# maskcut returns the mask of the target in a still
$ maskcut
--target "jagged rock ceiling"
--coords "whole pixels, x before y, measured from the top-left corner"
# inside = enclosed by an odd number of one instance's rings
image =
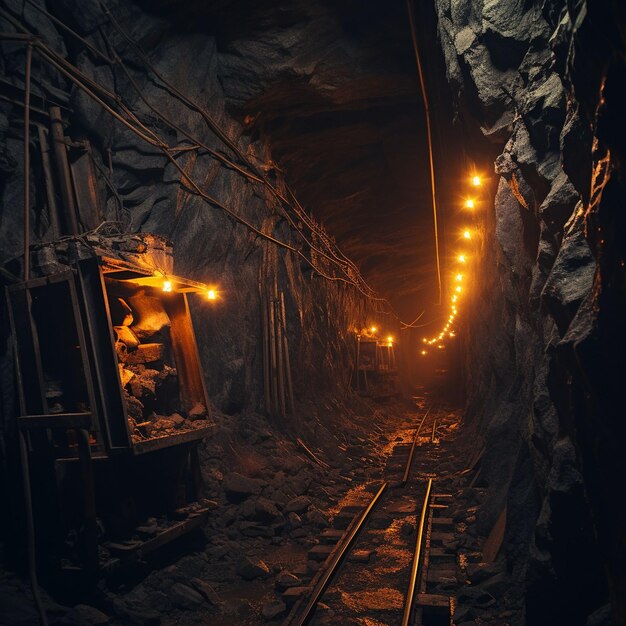
[[[217,38],[219,75],[230,112],[246,121],[247,133],[270,136],[275,160],[304,206],[322,221],[346,253],[357,262],[372,285],[389,297],[406,318],[434,300],[436,287],[433,233],[423,108],[404,3],[361,3],[354,0],[274,3],[195,2],[184,4],[171,1],[141,3],[144,10],[167,20],[173,29],[207,33]],[[437,56],[433,30],[426,62],[430,67]],[[444,84],[443,70],[437,80]]]

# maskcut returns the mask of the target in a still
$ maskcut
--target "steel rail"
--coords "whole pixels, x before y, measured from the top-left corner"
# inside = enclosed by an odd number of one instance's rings
[[[404,487],[408,480],[411,466],[418,437],[426,418],[429,414],[432,407],[429,407],[423,417],[416,431],[414,436],[412,445],[409,456],[407,462],[404,474],[401,482],[401,486]]]
[[[300,616],[290,623],[290,626],[304,626],[309,623],[315,612],[315,608],[320,599],[323,595],[342,561],[345,555],[352,546],[358,534],[383,493],[387,487],[388,483],[384,482],[381,486],[378,491],[362,514],[337,551],[328,567],[314,588],[307,604],[304,610]]]
[[[429,479],[427,485],[426,492],[421,512],[417,536],[408,589],[405,604],[402,622],[402,626],[408,626],[413,606],[416,585],[418,577],[426,515],[428,508],[433,479]]]
[[[433,425],[431,435],[431,443],[434,443],[435,441],[435,437],[437,424],[437,420],[435,419],[433,423]]]

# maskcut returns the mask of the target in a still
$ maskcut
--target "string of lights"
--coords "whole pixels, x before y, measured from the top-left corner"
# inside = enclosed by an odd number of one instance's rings
[[[453,270],[450,277],[451,281],[449,288],[449,310],[445,323],[437,334],[422,339],[423,345],[420,353],[423,357],[428,355],[432,347],[442,351],[446,346],[446,341],[456,336],[455,323],[458,317],[460,308],[467,291],[468,265],[472,257],[466,248],[475,238],[475,234],[470,227],[464,227],[460,233],[460,238],[464,245],[454,260]],[[478,203],[477,192],[484,182],[478,174],[472,174],[469,180],[469,184],[473,189],[474,193],[466,198],[463,203],[464,208],[471,211],[475,209]]]

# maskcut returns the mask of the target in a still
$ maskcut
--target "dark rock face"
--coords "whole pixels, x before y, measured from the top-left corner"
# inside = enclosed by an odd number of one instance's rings
[[[288,220],[273,193],[207,153],[211,151],[242,166],[240,158],[208,127],[205,118],[164,85],[163,78],[188,99],[199,104],[221,130],[280,193],[287,195],[283,176],[272,160],[269,131],[243,122],[243,104],[266,95],[287,76],[313,82],[312,92],[331,92],[325,107],[332,106],[342,79],[338,68],[312,74],[318,63],[311,50],[322,44],[321,33],[335,41],[326,53],[340,64],[352,59],[349,48],[339,57],[340,40],[339,25],[328,28],[329,17],[315,13],[308,28],[294,26],[311,11],[304,6],[295,6],[286,26],[268,6],[266,25],[251,23],[243,31],[231,30],[236,19],[227,20],[232,7],[190,6],[182,21],[168,19],[169,4],[107,3],[113,17],[146,53],[134,46],[95,1],[77,4],[71,1],[55,0],[44,5],[54,15],[71,22],[71,27],[105,55],[120,54],[131,76],[107,63],[34,7],[22,9],[12,2],[6,6],[11,15],[94,81],[118,95],[159,140],[183,150],[174,152],[176,165],[157,147],[137,136],[35,54],[33,70],[33,106],[45,107],[52,94],[65,106],[66,134],[75,141],[89,139],[97,168],[111,178],[97,177],[103,220],[122,220],[130,231],[158,232],[174,241],[175,273],[215,285],[222,296],[214,307],[200,298],[192,299],[191,306],[210,396],[217,407],[230,414],[261,406],[260,287],[268,291],[275,284],[285,295],[287,327],[296,394],[331,391],[347,384],[354,328],[366,326],[371,306],[360,292],[341,281],[327,281],[305,261],[307,256],[324,274],[335,275],[338,265],[320,253],[325,235],[311,234],[316,250],[311,254],[302,223]],[[19,105],[0,102],[0,262],[10,262],[18,275],[22,243],[22,149]],[[36,133],[32,133],[31,241],[51,238]],[[3,73],[14,80],[18,93],[23,81],[24,49],[21,44],[3,42]],[[277,248],[220,209],[220,203],[262,232],[294,249]],[[194,191],[191,180],[215,201],[205,202]],[[215,10],[222,16],[222,25],[210,21]],[[402,83],[393,93],[409,91]],[[192,148],[196,140],[202,143],[202,148]]]
[[[583,624],[611,598],[614,624],[626,621],[624,574],[615,563],[625,555],[624,517],[608,492],[618,487],[626,472],[619,442],[623,441],[623,389],[617,381],[624,378],[624,303],[624,221],[623,202],[624,124],[618,113],[623,104],[625,9],[618,3],[545,3],[436,0],[441,43],[446,61],[449,81],[458,96],[459,113],[467,126],[478,123],[484,136],[503,151],[495,161],[494,210],[483,215],[488,244],[474,270],[481,275],[480,293],[474,297],[467,348],[469,380],[468,422],[486,448],[480,471],[490,496],[479,511],[478,526],[487,534],[506,504],[509,519],[505,547],[518,581],[527,581],[526,607],[528,624]]]

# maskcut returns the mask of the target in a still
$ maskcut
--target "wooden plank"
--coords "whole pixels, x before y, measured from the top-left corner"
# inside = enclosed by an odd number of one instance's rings
[[[97,191],[95,172],[92,160],[91,149],[88,140],[84,140],[85,148],[79,156],[70,163],[70,167],[75,194],[80,223],[85,231],[93,230],[103,221],[101,212],[99,195]],[[73,149],[70,154],[74,153]]]
[[[117,356],[104,277],[99,266],[97,259],[91,258],[77,262],[78,276],[87,332],[90,343],[90,352],[93,358],[93,368],[96,380],[96,401],[99,409],[100,427],[107,437],[106,448],[130,448],[131,442],[127,418],[127,409],[120,382]]]
[[[289,403],[289,407],[292,413],[295,414],[294,397],[292,377],[287,330],[285,306],[284,294],[281,290],[280,296],[281,306],[281,313],[283,328],[283,337],[285,360],[285,367],[287,384],[287,388]]]
[[[138,442],[133,444],[133,451],[135,455],[138,455],[169,447],[202,439],[210,435],[215,430],[216,425],[212,423],[203,427],[192,430],[165,436],[153,438]]]
[[[505,505],[501,512],[483,546],[483,560],[486,562],[493,562],[496,558],[503,541],[506,527],[507,515],[507,506]]]
[[[275,332],[276,327],[274,315],[275,310],[271,298],[268,298],[269,339],[270,355],[271,388],[273,401],[272,403],[276,410],[277,415],[279,411],[278,406],[278,388],[277,365],[276,343]]]

